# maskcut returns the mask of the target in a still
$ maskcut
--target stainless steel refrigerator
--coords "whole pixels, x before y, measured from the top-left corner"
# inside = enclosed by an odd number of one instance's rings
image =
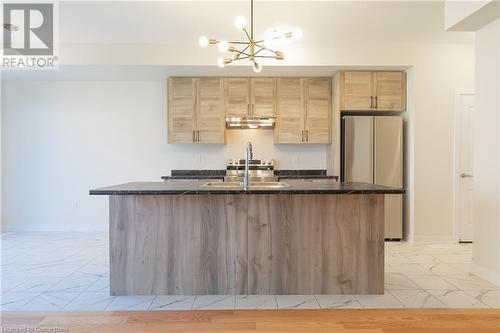
[[[342,180],[349,182],[362,182],[394,187],[403,188],[403,118],[398,116],[343,116],[342,121],[343,140],[342,145]],[[385,239],[403,239],[403,195],[386,195],[385,202]]]

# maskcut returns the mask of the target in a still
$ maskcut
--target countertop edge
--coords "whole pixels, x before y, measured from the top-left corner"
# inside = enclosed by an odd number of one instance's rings
[[[293,190],[263,190],[209,190],[203,191],[189,190],[185,191],[173,190],[163,190],[159,191],[155,190],[90,190],[88,195],[241,195],[264,194],[278,195],[283,194],[289,195],[298,194],[375,194],[405,194],[405,189],[397,190],[383,190],[379,189],[369,190],[299,190],[301,189]]]

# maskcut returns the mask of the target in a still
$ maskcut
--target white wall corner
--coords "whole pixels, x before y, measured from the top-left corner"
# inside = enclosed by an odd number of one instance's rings
[[[444,6],[444,29],[448,31],[476,31],[487,25],[500,17],[500,2],[497,0],[471,0],[467,1],[461,0],[446,0]]]

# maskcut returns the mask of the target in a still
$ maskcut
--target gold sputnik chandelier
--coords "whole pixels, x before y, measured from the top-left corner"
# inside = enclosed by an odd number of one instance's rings
[[[274,49],[284,42],[288,42],[301,38],[302,32],[299,28],[292,29],[288,28],[275,28],[265,34],[265,38],[260,40],[254,39],[254,9],[253,0],[251,0],[250,29],[250,33],[246,28],[247,22],[244,16],[237,16],[235,19],[235,26],[244,32],[247,40],[243,41],[228,41],[209,38],[205,36],[199,38],[199,43],[201,47],[206,47],[209,45],[216,45],[221,52],[226,53],[230,53],[230,57],[222,57],[218,59],[217,63],[220,67],[224,67],[229,64],[239,61],[244,60],[250,61],[253,65],[253,69],[256,73],[261,72],[262,66],[256,59],[266,59],[284,60],[285,57],[283,52]]]

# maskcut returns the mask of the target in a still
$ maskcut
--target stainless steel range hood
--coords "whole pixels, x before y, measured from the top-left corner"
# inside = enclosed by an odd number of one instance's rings
[[[276,118],[272,117],[225,117],[226,124],[226,128],[229,129],[274,129],[275,123]]]

